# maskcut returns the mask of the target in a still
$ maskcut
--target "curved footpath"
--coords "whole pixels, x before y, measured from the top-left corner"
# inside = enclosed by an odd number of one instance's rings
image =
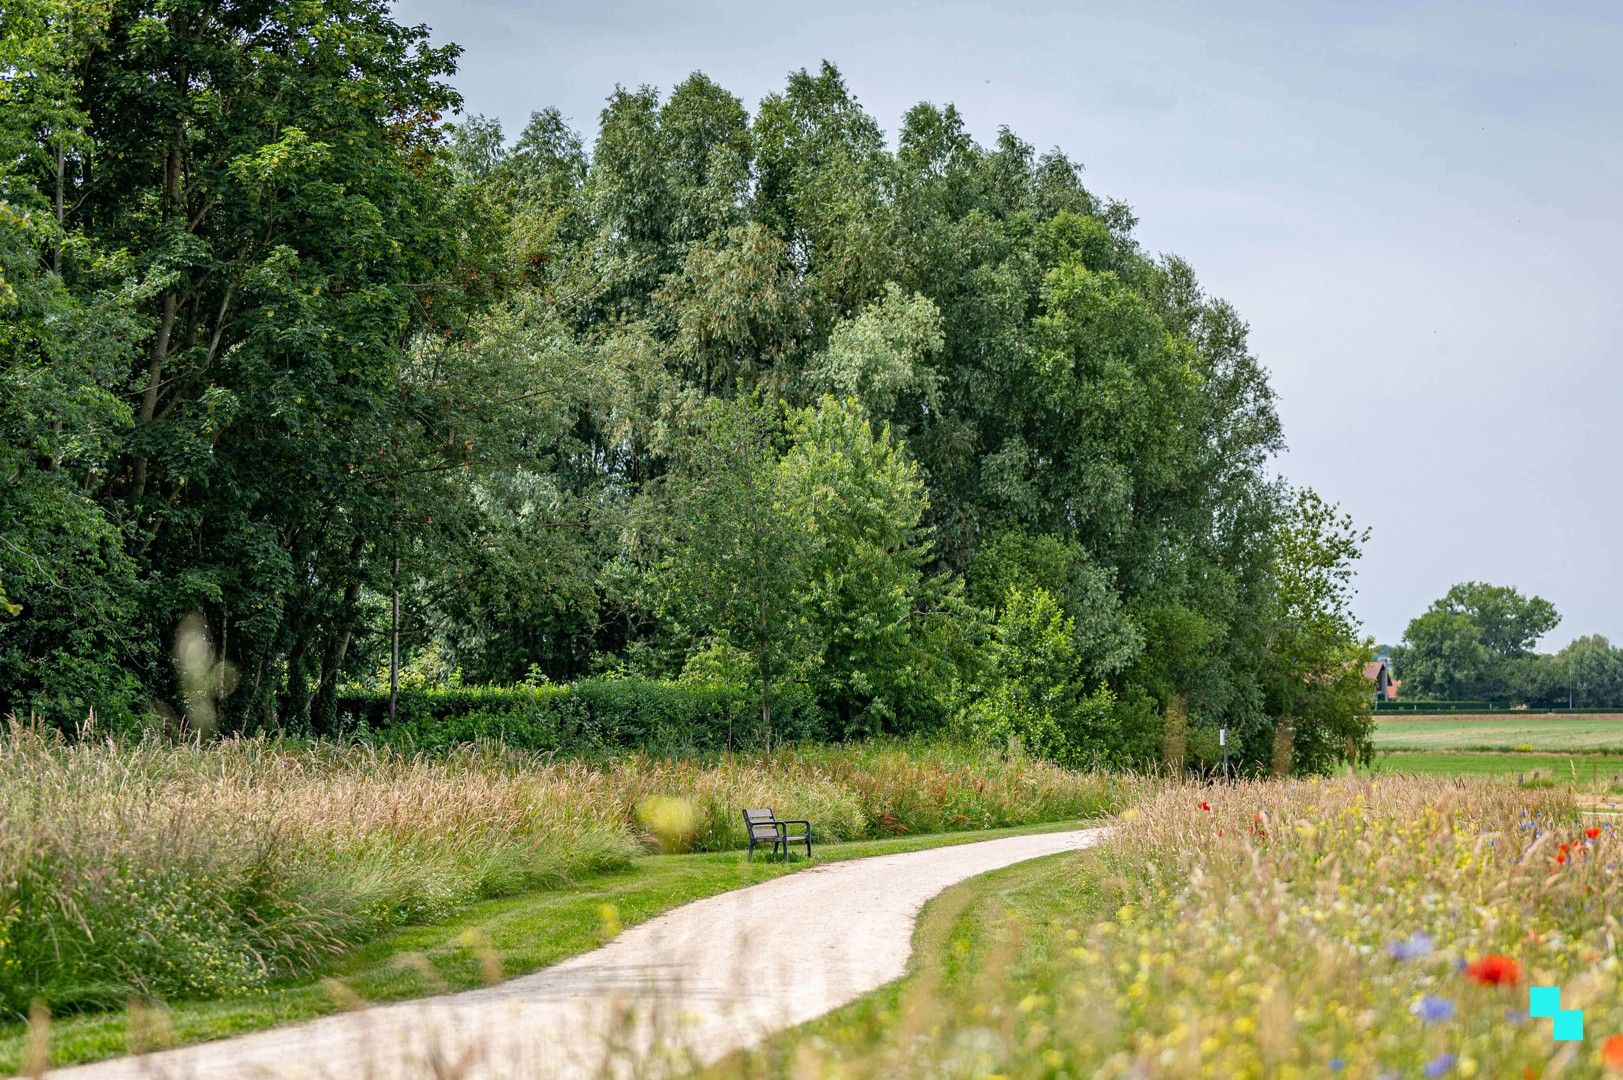
[[[771,1034],[821,1015],[904,975],[915,921],[925,902],[952,884],[1021,861],[1090,846],[1108,831],[1097,828],[1013,837],[817,866],[755,886],[693,902],[626,931],[605,946],[549,968],[489,988],[381,1006],[206,1044],[49,1073],[76,1080],[247,1078],[445,1078],[622,1077],[677,1072],[759,1043]]]

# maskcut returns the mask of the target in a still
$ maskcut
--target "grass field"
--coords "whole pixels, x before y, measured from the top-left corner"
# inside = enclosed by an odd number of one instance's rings
[[[1598,754],[1571,754],[1565,755],[1532,753],[1453,751],[1391,751],[1377,754],[1373,768],[1377,773],[1402,773],[1431,776],[1503,777],[1510,778],[1536,776],[1562,783],[1574,783],[1584,786],[1604,786],[1623,782],[1623,756]]]
[[[1374,739],[1376,750],[1504,750],[1525,749],[1541,751],[1612,752],[1623,755],[1623,716],[1614,714],[1541,716],[1530,714],[1499,714],[1425,717],[1377,717]]]
[[[1623,788],[1623,717],[1612,715],[1572,716],[1505,715],[1501,714],[1427,717],[1378,717],[1374,739],[1377,754],[1373,768],[1378,772],[1436,776],[1499,777],[1593,789]]]
[[[725,1063],[714,1076],[855,1078],[902,1076],[1038,1078],[1073,1077],[1431,1077],[1614,1076],[1623,1063],[1623,977],[1608,913],[1623,899],[1623,844],[1608,824],[1583,820],[1564,792],[1381,777],[1165,790],[1127,813],[1118,838],[1101,848],[1015,867],[950,890],[929,907],[915,939],[919,954],[903,983],[770,1042],[763,1051]],[[1585,1009],[1583,1042],[1554,1042],[1549,1022],[1526,1017],[1528,985],[1561,985],[1563,1007]]]

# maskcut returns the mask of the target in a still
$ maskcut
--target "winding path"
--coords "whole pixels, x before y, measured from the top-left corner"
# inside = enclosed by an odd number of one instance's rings
[[[816,866],[772,881],[690,903],[626,931],[605,946],[549,968],[489,988],[365,1009],[230,1039],[51,1073],[62,1080],[195,1080],[399,1078],[593,1078],[670,1073],[713,1061],[862,996],[905,974],[914,922],[924,902],[955,883],[1014,863],[1093,845],[1107,830],[1089,829],[1012,837]]]

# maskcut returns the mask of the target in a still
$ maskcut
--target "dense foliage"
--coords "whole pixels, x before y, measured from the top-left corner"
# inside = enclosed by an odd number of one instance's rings
[[[1245,767],[1318,768],[1361,748],[1368,703],[1337,692],[1360,647],[1337,591],[1359,540],[1327,507],[1313,514],[1267,468],[1282,443],[1271,392],[1234,309],[1204,294],[1187,264],[1140,249],[1129,209],[1085,189],[1076,163],[1003,132],[980,146],[951,106],[916,105],[888,141],[830,65],[793,74],[751,114],[737,97],[697,73],[670,91],[616,89],[591,147],[548,110],[510,142],[492,121],[451,117],[455,50],[392,20],[383,0],[306,5],[284,0],[21,0],[0,12],[0,429],[0,708],[76,725],[93,707],[104,725],[156,712],[192,729],[325,731],[337,723],[339,693],[387,657],[396,592],[406,662],[504,686],[618,673],[749,687],[767,740],[780,688],[808,690],[837,738],[959,724],[983,739],[1016,738],[1068,760],[1211,762],[1221,724]]]
[[[1476,700],[1497,704],[1576,708],[1623,707],[1623,651],[1599,634],[1579,637],[1554,654],[1535,651],[1536,642],[1559,624],[1561,616],[1549,601],[1537,596],[1524,596],[1514,588],[1477,582],[1460,583],[1409,624],[1402,643],[1393,653],[1394,670],[1401,677],[1403,698],[1434,698],[1441,701]]]

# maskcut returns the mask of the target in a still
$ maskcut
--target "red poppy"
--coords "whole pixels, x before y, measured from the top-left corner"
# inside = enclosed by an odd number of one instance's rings
[[[1590,839],[1597,839],[1601,832],[1600,827],[1591,826],[1585,830],[1585,835]]]
[[[1555,860],[1558,865],[1566,863],[1566,854],[1558,854]]]
[[[1602,1045],[1602,1059],[1608,1070],[1616,1072],[1623,1072],[1623,1034],[1615,1034],[1608,1037]]]
[[[1465,975],[1473,981],[1486,985],[1501,986],[1515,986],[1521,981],[1522,971],[1521,966],[1515,959],[1499,954],[1488,954],[1471,961],[1465,968]]]
[[[1564,853],[1569,850],[1569,845],[1565,843],[1561,843],[1559,846],[1559,851]]]
[[[1208,802],[1204,801],[1198,804],[1198,808],[1203,811],[1210,811],[1211,808]]]

